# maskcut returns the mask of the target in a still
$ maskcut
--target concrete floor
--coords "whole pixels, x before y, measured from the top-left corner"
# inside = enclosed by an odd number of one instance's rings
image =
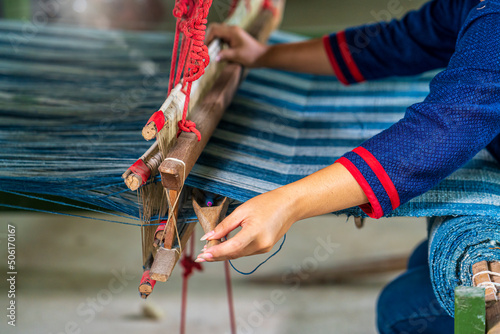
[[[17,328],[8,327],[5,320],[0,321],[0,333],[46,334],[73,333],[178,333],[180,313],[180,269],[176,268],[172,278],[166,283],[158,283],[152,296],[145,302],[138,297],[137,288],[141,276],[140,231],[138,227],[134,227],[61,216],[20,212],[2,213],[0,221],[0,259],[7,259],[6,242],[7,224],[16,225],[17,273]],[[357,231],[351,219],[347,224],[345,217],[324,216],[297,223],[289,233],[284,249],[252,276],[242,276],[232,271],[235,304],[240,334],[255,333],[316,333],[375,334],[375,302],[380,289],[398,273],[371,276],[343,284],[307,286],[280,284],[257,284],[250,282],[252,278],[288,272],[299,267],[304,273],[313,275],[315,271],[343,263],[407,253],[425,236],[425,222],[421,219],[398,219],[368,220],[365,228]],[[229,333],[226,298],[222,263],[204,265],[204,273],[196,273],[190,280],[187,333]],[[318,238],[334,243],[333,252],[327,257],[315,258],[314,251],[321,243]],[[262,260],[261,256],[236,260],[235,265],[242,270],[249,270]],[[160,320],[150,320],[143,316],[143,308],[147,305],[164,314]],[[6,295],[8,288],[5,280],[0,280],[0,294]],[[1,260],[0,271],[7,272],[6,260]],[[0,309],[7,310],[6,298],[1,298]],[[317,267],[310,266],[311,259],[316,259]],[[201,249],[203,244],[199,241],[196,248]]]

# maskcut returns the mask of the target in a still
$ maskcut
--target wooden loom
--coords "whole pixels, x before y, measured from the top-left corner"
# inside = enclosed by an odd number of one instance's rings
[[[147,298],[152,291],[156,281],[167,281],[193,232],[196,222],[177,223],[179,212],[189,195],[183,186],[186,179],[210,138],[236,91],[245,72],[240,65],[217,62],[211,62],[200,79],[194,82],[191,91],[188,113],[188,118],[197,124],[196,129],[201,133],[201,141],[193,132],[182,132],[177,138],[177,124],[181,118],[184,106],[185,96],[180,84],[174,87],[158,112],[154,114],[142,131],[143,137],[147,140],[157,137],[154,143],[133,166],[123,174],[126,185],[132,190],[138,190],[143,206],[141,216],[142,224],[144,273],[139,290],[142,298]],[[285,0],[276,0],[272,3],[267,0],[240,1],[224,24],[239,26],[264,43],[281,21]],[[228,198],[218,198],[211,206],[207,206],[206,195],[202,191],[193,190],[192,203],[195,212],[205,232],[211,231],[225,216],[229,202]],[[222,47],[221,42],[216,40],[208,46],[210,58],[214,59]],[[161,172],[162,186],[148,180]],[[166,202],[168,205],[168,220],[151,222],[153,216],[164,217],[167,212]],[[217,241],[208,244],[214,245]]]

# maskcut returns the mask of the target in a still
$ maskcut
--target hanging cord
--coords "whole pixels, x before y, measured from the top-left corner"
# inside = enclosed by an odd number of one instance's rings
[[[196,124],[192,121],[186,119],[189,105],[192,83],[200,78],[204,74],[205,70],[209,63],[210,59],[207,46],[204,43],[207,24],[207,17],[213,0],[199,0],[191,18],[186,21],[188,28],[183,32],[190,44],[186,62],[185,73],[183,79],[183,89],[186,96],[182,118],[178,125],[179,129],[178,136],[182,131],[195,133],[199,142],[201,139],[201,134],[196,128]]]
[[[200,263],[195,262],[193,258],[195,243],[195,233],[194,230],[190,242],[190,254],[187,254],[187,251],[185,252],[181,261],[181,265],[183,269],[183,273],[182,275],[183,279],[182,284],[182,291],[181,312],[181,316],[180,333],[185,334],[186,316],[187,302],[188,282],[189,278],[194,272],[196,270],[202,271],[203,269]]]
[[[237,334],[236,327],[236,322],[235,317],[234,306],[232,290],[232,285],[230,271],[229,262],[227,259],[224,263],[225,271],[226,288],[227,292],[228,304],[229,311],[230,321],[231,334]]]
[[[228,261],[232,268],[237,272],[242,275],[250,275],[257,271],[260,267],[273,257],[278,253],[280,252],[286,240],[286,234],[284,234],[283,239],[278,249],[265,260],[255,267],[252,271],[248,272],[243,272],[238,269],[232,264],[231,260]]]

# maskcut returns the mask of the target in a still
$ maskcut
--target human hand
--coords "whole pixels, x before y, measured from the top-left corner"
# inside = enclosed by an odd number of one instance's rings
[[[223,24],[211,24],[208,29],[207,35],[205,43],[208,45],[211,41],[217,38],[221,39],[229,45],[229,48],[221,50],[216,59],[216,61],[220,61],[225,60],[231,62],[238,63],[246,67],[260,67],[259,59],[264,55],[268,48],[266,45],[260,43],[244,30],[240,27],[234,26],[230,26]]]
[[[297,217],[294,211],[293,196],[282,188],[260,195],[246,202],[240,206],[217,226],[214,231],[207,233],[201,240],[221,239],[241,225],[241,230],[231,238],[221,244],[205,249],[197,258],[196,262],[215,261],[220,261],[269,252],[272,248],[283,236],[295,221],[294,217]]]

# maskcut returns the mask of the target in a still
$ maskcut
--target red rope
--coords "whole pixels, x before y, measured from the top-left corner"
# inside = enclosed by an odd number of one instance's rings
[[[277,14],[277,9],[274,5],[272,0],[264,0],[263,5],[263,9],[266,10],[270,10],[272,12],[273,16],[276,16]]]
[[[194,262],[193,256],[195,249],[195,237],[194,231],[190,241],[190,254],[184,253],[183,258],[181,261],[181,265],[183,269],[183,275],[181,305],[181,316],[180,333],[185,334],[186,326],[187,295],[188,289],[188,282],[189,278],[194,272],[196,270],[202,271],[203,269],[201,263]],[[234,307],[229,261],[225,261],[224,265],[225,267],[225,276],[227,295],[229,312],[230,320],[231,334],[237,334]]]
[[[224,264],[225,268],[225,276],[227,293],[229,312],[230,320],[231,334],[235,334],[237,333],[235,316],[233,299],[232,288],[231,280],[230,271],[229,261],[226,260]]]
[[[194,273],[194,270],[202,271],[203,269],[200,263],[196,263],[193,258],[195,243],[195,236],[194,231],[190,241],[190,254],[187,254],[187,250],[184,254],[181,264],[183,271],[182,277],[183,277],[182,289],[181,312],[181,316],[180,333],[185,334],[186,316],[188,284],[189,277]]]
[[[201,134],[196,128],[196,124],[192,121],[186,119],[189,106],[190,96],[192,83],[201,77],[204,73],[210,61],[207,47],[204,43],[207,24],[207,17],[213,0],[176,0],[173,14],[177,19],[169,82],[169,93],[182,79],[183,91],[186,96],[182,117],[178,124],[179,129],[178,136],[182,131],[195,133],[199,142],[201,139]],[[179,41],[181,41],[180,51],[179,49]],[[182,40],[180,36],[182,33]]]

